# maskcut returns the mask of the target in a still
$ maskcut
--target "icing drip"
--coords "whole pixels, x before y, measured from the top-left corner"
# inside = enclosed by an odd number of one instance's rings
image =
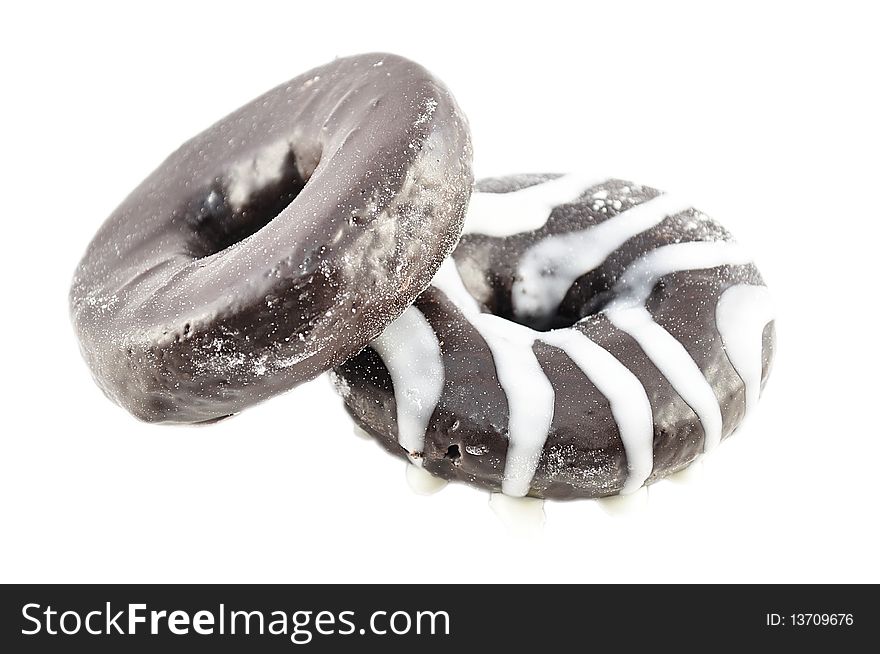
[[[372,342],[371,346],[382,359],[392,380],[397,407],[398,442],[407,451],[412,462],[417,465],[422,465],[421,455],[428,423],[441,396],[445,378],[438,339],[428,321],[417,308],[411,306]]]
[[[699,418],[704,432],[704,452],[708,452],[720,443],[722,434],[722,417],[720,407],[714,392],[699,368],[682,344],[665,329],[654,321],[648,311],[643,307],[632,307],[618,310],[607,311],[606,315],[613,325],[633,337],[645,353]]]
[[[354,423],[353,428],[353,434],[359,438],[367,440],[372,440],[371,435],[358,425]]]
[[[716,325],[729,360],[744,383],[746,394],[746,412],[751,411],[756,406],[760,393],[761,387],[763,342],[762,337],[765,326],[774,319],[775,314],[771,297],[767,287],[741,284],[728,288],[721,296],[716,306]]]
[[[489,506],[507,528],[511,534],[520,537],[533,537],[541,534],[545,523],[544,501],[540,499],[527,497],[517,498],[507,496],[501,493],[490,493]]]
[[[470,199],[464,233],[476,233],[498,237],[503,237],[539,229],[545,225],[555,207],[578,200],[584,192],[608,179],[607,177],[595,178],[580,174],[569,174],[515,191],[503,193],[474,193]]]
[[[446,480],[435,476],[431,474],[422,467],[411,464],[406,464],[406,476],[407,482],[410,487],[416,494],[423,495],[431,495],[436,493],[443,489],[448,483]]]
[[[645,486],[630,494],[606,496],[598,499],[598,504],[607,515],[618,518],[636,515],[648,508],[649,502],[649,488]]]
[[[661,222],[668,216],[680,213],[688,209],[690,205],[676,200],[667,195],[661,195],[637,205],[587,229],[548,236],[526,250],[518,265],[517,276],[512,289],[512,299],[514,312],[518,317],[550,315],[555,311],[574,282],[583,275],[596,268],[626,241]]]

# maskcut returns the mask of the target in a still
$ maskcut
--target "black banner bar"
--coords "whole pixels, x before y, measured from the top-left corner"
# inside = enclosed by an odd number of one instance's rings
[[[878,634],[878,607],[873,586],[811,585],[792,586],[496,585],[11,585],[0,589],[0,652],[88,651],[237,652],[347,651],[369,647],[384,652],[440,652],[455,647],[544,652],[575,649],[590,651],[608,647],[630,651],[635,647],[674,647],[678,651],[703,651],[721,644],[727,647],[746,645],[836,647],[871,642],[869,636]]]

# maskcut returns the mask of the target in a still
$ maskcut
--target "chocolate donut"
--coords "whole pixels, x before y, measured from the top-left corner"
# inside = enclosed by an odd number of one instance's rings
[[[462,241],[415,304],[358,355],[334,369],[334,382],[355,422],[389,449],[433,474],[511,495],[562,499],[626,494],[684,467],[732,433],[755,404],[770,371],[775,337],[771,302],[759,272],[723,227],[682,201],[651,188],[614,179],[543,175],[483,180],[472,197]]]
[[[446,87],[419,65],[397,56],[374,54],[340,59],[304,74],[260,96],[184,144],[130,194],[101,227],[76,270],[70,294],[70,310],[83,355],[106,395],[145,421],[198,422],[224,417],[327,371],[361,349],[399,315],[422,292],[458,239],[472,183],[470,138],[466,121]]]

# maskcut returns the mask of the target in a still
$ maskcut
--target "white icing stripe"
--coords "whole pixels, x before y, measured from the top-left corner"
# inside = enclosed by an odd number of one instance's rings
[[[431,285],[440,290],[456,305],[458,309],[468,317],[479,315],[481,311],[478,302],[465,287],[462,278],[452,257],[447,257],[432,280]]]
[[[526,327],[494,315],[481,313],[478,304],[466,289],[452,259],[446,259],[432,282],[458,307],[486,342],[494,359],[497,377],[508,401],[508,449],[502,481],[502,493],[513,496],[525,496],[528,492],[552,422],[555,399],[555,393],[531,348],[538,333]]]
[[[553,419],[555,399],[555,392],[551,383],[544,373],[532,347],[537,334],[531,329],[492,314],[479,314],[468,317],[470,321],[485,340],[492,353],[499,383],[504,391],[508,402],[508,446],[502,482],[502,492],[507,495],[522,497],[527,494],[539,462]]]
[[[517,269],[517,276],[512,289],[512,301],[515,314],[522,317],[551,315],[562,301],[572,284],[580,277],[597,267],[628,240],[662,222],[666,217],[680,213],[690,208],[690,204],[680,202],[667,195],[661,195],[635,206],[587,229],[548,236],[526,250],[519,262]]]
[[[633,493],[643,486],[653,470],[653,413],[645,388],[637,377],[613,355],[576,329],[562,329],[541,334],[540,340],[563,350],[608,400],[625,449],[629,472],[621,494]]]
[[[643,306],[661,277],[677,272],[711,268],[727,265],[741,265],[750,263],[751,259],[744,249],[736,243],[728,241],[695,241],[662,246],[652,250],[635,261],[625,270],[615,286],[615,298],[605,310],[611,310],[633,306]]]
[[[411,305],[372,342],[371,346],[382,359],[392,380],[397,408],[398,438],[400,444],[409,454],[411,460],[418,466],[422,463],[421,455],[428,424],[441,396],[445,378],[439,342],[434,331],[422,313]]]
[[[500,193],[481,192],[472,194],[469,204],[463,233],[476,233],[499,237],[536,230],[545,225],[554,207],[576,201],[586,190],[607,180],[607,176],[598,178],[581,174],[569,174],[515,191]]]
[[[750,258],[740,246],[732,242],[721,241],[717,242],[690,242],[662,246],[645,254],[627,268],[616,285],[615,300],[608,305],[603,312],[614,325],[634,338],[649,358],[700,419],[705,434],[704,451],[708,452],[720,443],[722,434],[722,418],[717,398],[697,365],[681,343],[653,320],[644,305],[661,277],[676,272],[750,263]]]
[[[756,406],[760,393],[763,363],[763,331],[767,324],[774,319],[775,312],[770,294],[766,287],[745,284],[741,284],[725,289],[716,306],[716,325],[729,360],[744,383],[746,395],[746,412],[751,411]]]
[[[711,387],[695,362],[681,343],[665,329],[654,321],[648,311],[643,307],[634,307],[606,312],[606,316],[614,326],[632,336],[649,358],[699,418],[704,432],[704,452],[709,452],[720,443],[722,435],[722,416],[718,401]]]

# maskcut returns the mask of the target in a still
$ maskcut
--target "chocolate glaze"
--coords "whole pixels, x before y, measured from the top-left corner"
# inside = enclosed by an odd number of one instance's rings
[[[692,208],[668,218],[628,240],[599,266],[576,280],[553,316],[514,316],[511,295],[518,264],[526,249],[550,235],[588,228],[659,194],[657,190],[611,179],[585,191],[577,201],[556,207],[542,228],[505,237],[465,234],[452,256],[463,281],[484,311],[545,328],[572,326],[606,349],[638,378],[647,393],[653,417],[653,469],[647,484],[683,468],[703,451],[704,433],[700,420],[633,337],[614,326],[603,313],[624,270],[635,260],[661,246],[691,241],[729,241],[730,233]],[[449,298],[432,285],[415,303],[438,336],[445,374],[444,390],[428,426],[420,463],[433,475],[499,491],[508,445],[508,407],[492,355],[485,341]],[[608,400],[561,349],[537,340],[531,348],[555,391],[553,421],[528,493],[533,497],[564,499],[608,496],[620,491],[627,477],[627,456]],[[677,272],[661,277],[644,305],[653,319],[685,347],[717,397],[722,419],[722,437],[728,437],[742,421],[745,411],[744,383],[729,360],[716,326],[715,306],[723,291],[737,284],[762,285],[762,278],[751,263]],[[354,420],[391,452],[403,457],[408,454],[398,443],[395,393],[386,366],[373,349],[369,347],[334,370],[335,384]],[[554,176],[531,175],[480,181],[477,192],[506,193],[548,180]],[[770,372],[775,335],[772,321],[763,329],[762,386]],[[594,203],[597,191],[606,201]]]
[[[340,59],[305,73],[255,99],[184,144],[127,197],[98,230],[76,271],[70,294],[71,316],[84,356],[98,384],[110,398],[144,421],[197,422],[224,417],[312,378],[356,353],[404,310],[426,286],[459,237],[472,182],[470,137],[466,121],[446,87],[419,65],[395,55],[371,54]]]

